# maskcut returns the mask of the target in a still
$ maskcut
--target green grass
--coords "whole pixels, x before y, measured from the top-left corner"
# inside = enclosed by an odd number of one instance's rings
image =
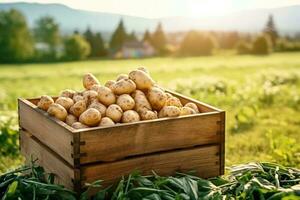
[[[81,76],[86,72],[94,73],[102,83],[110,79],[114,79],[119,73],[126,73],[140,66],[146,66],[155,80],[164,87],[172,89],[223,109],[227,111],[226,122],[226,166],[252,161],[272,161],[289,166],[300,167],[300,57],[300,53],[285,53],[281,54],[273,54],[269,56],[241,56],[235,55],[204,57],[180,58],[157,58],[134,60],[115,60],[89,61],[48,64],[0,65],[0,115],[12,115],[16,119],[17,97],[37,97],[43,94],[56,95],[62,90],[67,88],[82,90]],[[15,157],[16,162],[9,162],[10,167],[20,163],[19,157]],[[3,159],[12,160],[12,156],[8,155]],[[0,167],[0,172],[9,166]]]

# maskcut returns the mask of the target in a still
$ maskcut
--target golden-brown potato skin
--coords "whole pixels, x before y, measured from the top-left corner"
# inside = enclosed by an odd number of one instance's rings
[[[54,103],[50,105],[47,111],[51,116],[53,116],[58,119],[62,121],[66,121],[65,120],[68,114],[65,108],[59,104],[55,103]]]
[[[166,100],[167,100],[167,96],[164,91],[159,88],[155,87],[151,87],[147,94],[147,96],[152,108],[156,110],[161,110],[165,104]]]
[[[191,102],[188,103],[183,106],[185,107],[189,107],[193,109],[193,111],[194,109],[196,113],[199,113],[199,110],[196,104]]]
[[[94,108],[98,110],[101,114],[102,117],[104,117],[106,112],[106,108],[107,110],[106,106],[96,100],[94,101],[92,101],[90,105],[89,104],[88,108]]]
[[[124,112],[122,116],[122,123],[127,123],[140,121],[140,117],[138,113],[136,111],[132,110],[128,110]]]
[[[54,102],[54,100],[52,99],[53,98],[47,95],[45,95],[41,96],[41,97],[38,103],[37,102],[37,107],[45,111],[47,111],[51,104],[52,105]]]
[[[197,112],[193,109],[189,107],[181,107],[180,110],[180,116],[187,115],[197,114],[195,113]]]
[[[157,119],[158,117],[157,113],[158,112],[154,111],[147,110],[145,111],[140,112],[140,115],[142,120],[150,120]]]
[[[101,119],[101,114],[97,109],[93,108],[89,108],[81,114],[79,118],[79,121],[83,124],[87,125],[88,126],[97,126],[99,123]]]
[[[89,128],[89,127],[85,125],[80,122],[76,122],[72,124],[72,127],[76,129],[78,129]]]
[[[54,102],[61,105],[62,106],[68,111],[73,104],[74,106],[74,102],[73,99],[72,99],[68,97],[58,97],[56,101]]]
[[[136,89],[136,84],[131,80],[127,78],[122,78],[113,85],[111,86],[112,88],[112,92],[113,90],[114,94],[118,95],[125,94],[129,94],[135,91]]]
[[[148,74],[143,71],[139,70],[135,70],[129,73],[129,78],[136,84],[136,88],[140,90],[147,90],[151,88],[154,84],[155,83],[152,78]]]
[[[81,100],[77,102],[72,106],[71,105],[69,112],[70,110],[70,113],[77,117],[78,117],[86,110],[87,106],[85,100]]]
[[[120,106],[117,105],[117,104],[113,104],[109,106],[108,107],[106,110],[106,116],[110,118],[115,122],[120,122],[120,121],[122,117],[123,111]]]
[[[70,89],[65,89],[67,90],[63,90],[60,94],[61,97],[67,97],[73,99],[73,96],[76,92],[75,91]]]
[[[136,90],[133,94],[132,92],[132,97],[133,97],[135,102],[135,106],[134,110],[138,112],[146,111],[148,110],[152,110],[152,108],[147,98],[146,99],[146,95],[141,91],[140,90]]]
[[[176,97],[173,96],[171,97],[168,98],[168,96],[165,103],[165,106],[171,106],[182,107],[182,104],[180,100]]]
[[[67,125],[68,124],[69,126],[73,126],[71,125],[75,123],[75,122],[79,122],[78,121],[77,117],[71,114],[68,114],[65,121]]]
[[[116,101],[116,97],[115,95],[112,91],[112,90],[104,86],[100,86],[102,87],[99,87],[97,93],[98,91],[98,100],[103,104],[106,106],[108,106],[115,103]]]
[[[118,75],[118,76],[116,80],[117,81],[121,80],[122,79],[127,79],[130,77],[126,74],[122,74]]]
[[[100,122],[99,125],[100,126],[111,126],[115,125],[114,121],[108,117],[103,117]]]
[[[180,109],[178,107],[174,106],[166,106],[162,108],[159,113],[159,118],[168,117],[176,117],[180,116]]]
[[[135,107],[135,103],[134,99],[129,95],[127,94],[124,94],[120,95],[117,99],[117,100],[116,104],[120,106],[121,107],[123,111],[130,110],[131,110]]]
[[[83,78],[83,84],[84,88],[87,88],[85,89],[90,90],[93,85],[98,85],[100,84],[98,80],[93,74],[89,73],[88,73],[84,75]]]
[[[107,87],[111,89],[112,90],[113,89],[113,85],[117,82],[113,80],[109,80],[105,83],[105,87]]]

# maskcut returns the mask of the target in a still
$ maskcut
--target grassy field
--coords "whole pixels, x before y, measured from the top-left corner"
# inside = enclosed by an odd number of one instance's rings
[[[82,90],[81,77],[85,72],[93,72],[103,84],[107,80],[115,78],[117,74],[126,73],[139,66],[147,66],[155,80],[161,85],[215,106],[227,111],[226,136],[226,165],[255,161],[272,161],[289,166],[300,167],[300,57],[300,53],[286,53],[284,54],[273,54],[269,56],[239,56],[235,55],[187,58],[156,58],[136,60],[92,61],[46,64],[10,65],[0,65],[0,172],[23,162],[18,153],[18,148],[14,147],[14,142],[17,138],[16,105],[18,97],[37,97],[43,94],[56,95],[63,89],[67,88]]]

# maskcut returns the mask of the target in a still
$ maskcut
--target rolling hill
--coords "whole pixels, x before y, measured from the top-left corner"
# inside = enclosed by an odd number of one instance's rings
[[[52,15],[59,23],[63,32],[69,32],[76,29],[81,31],[86,29],[88,25],[94,30],[105,32],[111,32],[116,26],[119,20],[123,17],[127,30],[134,30],[137,32],[143,32],[146,28],[153,30],[158,22],[162,22],[165,30],[170,31],[183,31],[191,29],[220,30],[233,30],[247,32],[256,32],[261,30],[266,22],[268,15],[273,14],[277,26],[280,32],[285,34],[287,33],[291,34],[300,31],[300,5],[268,9],[247,10],[234,13],[224,16],[196,19],[192,19],[183,17],[172,17],[156,19],[151,19],[139,17],[115,14],[111,13],[96,12],[74,9],[61,4],[51,4],[25,3],[19,2],[21,3],[0,3],[0,10],[8,10],[14,8],[19,10],[24,13],[30,26],[34,26],[34,21],[38,18],[45,15]]]

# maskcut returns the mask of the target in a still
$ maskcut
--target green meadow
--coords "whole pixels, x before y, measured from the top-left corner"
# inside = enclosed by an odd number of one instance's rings
[[[126,73],[140,66],[146,66],[155,80],[164,87],[181,93],[217,107],[226,110],[226,166],[253,161],[270,161],[289,166],[300,168],[300,57],[300,53],[275,53],[268,56],[260,56],[220,55],[205,57],[173,58],[157,58],[122,60],[96,60],[77,62],[42,64],[0,65],[0,173],[21,164],[23,160],[18,151],[17,143],[18,139],[17,112],[17,97],[37,97],[44,94],[56,96],[62,90],[68,88],[76,90],[83,90],[81,78],[84,73],[91,72],[104,84],[108,79],[114,79],[119,73]]]

